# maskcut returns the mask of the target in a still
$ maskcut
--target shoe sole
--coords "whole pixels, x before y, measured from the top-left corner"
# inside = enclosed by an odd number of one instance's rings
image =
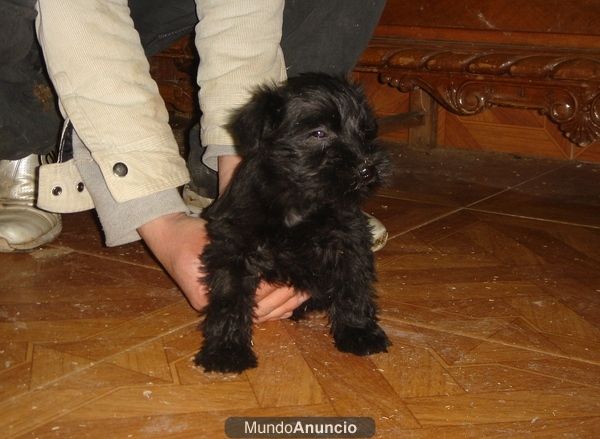
[[[62,230],[62,221],[60,217],[56,225],[46,233],[35,239],[26,243],[18,244],[11,244],[5,238],[0,238],[0,253],[23,252],[31,251],[56,239]]]
[[[199,216],[204,208],[208,207],[215,200],[210,198],[204,197],[198,194],[193,191],[186,185],[183,190],[182,198],[184,202],[190,211],[193,216]]]
[[[373,237],[372,247],[371,248],[373,252],[376,252],[382,249],[386,244],[389,236],[387,231],[384,233],[380,235],[382,236]]]

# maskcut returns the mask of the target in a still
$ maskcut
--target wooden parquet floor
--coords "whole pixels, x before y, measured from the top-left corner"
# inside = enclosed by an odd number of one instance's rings
[[[90,212],[64,216],[64,232],[56,242],[30,253],[0,254],[0,437],[8,438],[225,438],[224,421],[231,416],[368,416],[376,420],[376,438],[600,438],[600,166],[441,150],[419,152],[396,148],[397,172],[394,184],[368,203],[366,208],[388,225],[391,241],[377,256],[382,324],[394,342],[389,353],[360,359],[334,350],[323,316],[315,316],[305,322],[273,322],[256,327],[254,342],[261,366],[239,376],[207,374],[192,366],[191,359],[199,345],[198,317],[140,243],[109,249],[102,246],[97,226]]]

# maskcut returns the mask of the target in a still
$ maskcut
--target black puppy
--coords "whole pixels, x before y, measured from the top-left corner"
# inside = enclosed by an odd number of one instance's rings
[[[309,293],[312,298],[294,313],[297,318],[308,309],[328,309],[335,346],[341,351],[364,355],[385,351],[390,341],[377,323],[373,284],[375,277],[370,228],[360,206],[361,201],[376,188],[391,169],[388,157],[375,142],[376,122],[361,90],[344,79],[321,74],[307,74],[288,80],[284,85],[259,89],[248,104],[235,114],[231,126],[243,160],[225,193],[203,212],[210,240],[201,257],[205,272],[203,279],[209,291],[209,301],[201,327],[205,340],[194,361],[207,371],[238,372],[258,365],[251,343],[256,290],[261,279],[274,284],[284,284]]]

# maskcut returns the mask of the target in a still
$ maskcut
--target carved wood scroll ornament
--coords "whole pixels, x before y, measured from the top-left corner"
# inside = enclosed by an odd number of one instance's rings
[[[600,53],[580,50],[569,51],[563,50],[550,51],[537,48],[495,45],[490,46],[462,43],[427,43],[396,38],[374,38],[361,58],[357,70],[379,72],[380,80],[406,93],[418,87],[428,92],[447,109],[461,115],[472,115],[494,105],[521,108],[537,109],[557,124],[568,139],[579,146],[586,146],[600,138]]]

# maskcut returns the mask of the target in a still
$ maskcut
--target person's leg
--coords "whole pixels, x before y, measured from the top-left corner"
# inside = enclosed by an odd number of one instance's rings
[[[128,0],[131,14],[135,27],[139,33],[141,42],[145,52],[148,57],[155,55],[168,47],[183,36],[192,33],[198,21],[194,0]]]
[[[35,0],[0,0],[0,74],[0,160],[17,160],[33,154],[42,155],[52,152],[55,148],[60,128],[60,120],[54,97],[45,74],[43,63],[35,38],[34,21],[36,16]]]
[[[99,0],[64,0],[60,2],[40,0],[38,4],[39,13],[37,19],[38,35],[50,77],[58,95],[61,108],[98,165],[115,200],[121,202],[181,184],[188,177],[168,122],[168,114],[157,86],[149,74],[149,64],[130,16],[126,0],[106,2]],[[127,160],[128,173],[121,176],[113,174],[114,164]]]
[[[305,72],[313,72],[318,71],[333,74],[349,74],[370,39],[385,4],[385,0],[333,0],[329,1],[315,0],[286,0],[284,7],[281,46],[283,50],[288,77]],[[197,175],[199,180],[195,185],[193,180],[191,186],[207,185],[206,172],[201,172],[203,165],[196,150],[202,148],[194,138],[191,143],[194,148],[190,153],[188,166],[191,170],[192,178]],[[235,161],[229,159],[225,154],[218,161],[227,163],[223,169],[228,169],[229,161],[235,166]],[[222,191],[227,179],[221,176],[219,186]],[[202,193],[215,195],[214,189]],[[209,180],[208,184],[215,185]]]
[[[372,35],[385,5],[385,0],[285,0],[283,34],[281,43],[289,76],[295,76],[304,72],[322,72],[332,74],[348,74],[353,68]]]
[[[111,223],[106,219],[116,215],[122,217],[129,228],[136,228],[155,255],[175,280],[195,308],[205,304],[205,291],[198,281],[199,269],[198,257],[204,245],[204,221],[188,217],[175,187],[185,182],[187,173],[168,123],[168,115],[155,83],[150,76],[148,63],[129,13],[126,0],[106,2],[97,0],[40,0],[37,27],[49,74],[55,86],[64,113],[73,125],[77,136],[73,144],[76,166],[91,195],[103,226]],[[172,191],[171,200],[161,211],[139,202],[135,209],[155,210],[154,219],[145,216],[143,224],[132,223],[122,211],[144,197],[149,204],[157,200],[151,196],[162,191]]]
[[[368,42],[378,21],[386,0],[334,0],[326,2],[319,0],[286,0],[284,8],[281,46],[284,53],[288,76],[294,76],[302,72],[319,71],[334,74],[347,74],[352,69]],[[159,0],[129,0],[132,16],[147,55],[152,55],[166,48],[185,33],[190,32],[197,21],[193,0],[176,0],[167,4]],[[190,154],[188,158],[188,166],[192,178],[191,187],[205,196],[216,196],[216,175],[208,170],[201,160],[202,148],[194,130],[190,137]],[[227,179],[222,177],[220,190]],[[223,158],[219,160],[226,163],[228,158]],[[228,169],[227,163],[222,169]]]
[[[49,161],[57,140],[60,122],[53,95],[44,73],[43,64],[35,39],[34,22],[36,14],[34,0],[0,0],[0,96],[0,253],[18,250],[29,250],[51,241],[61,232],[61,219],[59,215],[37,209],[35,203],[37,188],[37,173],[40,165]]]
[[[54,151],[60,134],[61,122],[55,95],[50,85],[45,71],[43,59],[36,40],[34,23],[37,13],[35,8],[36,0],[0,0],[0,92],[0,160],[18,160],[33,154],[44,155]],[[194,0],[173,0],[166,2],[159,0],[130,0],[131,15],[147,56],[152,56],[165,49],[182,36],[193,31],[197,19]]]

